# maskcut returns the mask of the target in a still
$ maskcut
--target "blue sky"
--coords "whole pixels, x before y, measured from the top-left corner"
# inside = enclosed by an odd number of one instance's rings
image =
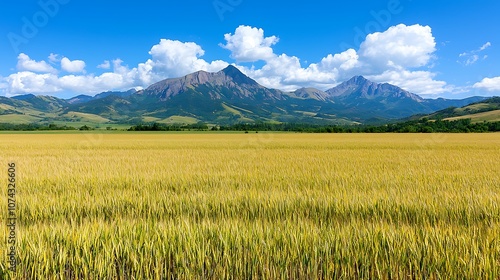
[[[491,0],[477,1],[419,1],[415,0],[319,1],[204,0],[166,1],[145,0],[132,2],[117,1],[43,0],[35,1],[19,0],[0,3],[0,95],[7,96],[29,93],[69,97],[82,93],[92,95],[103,91],[145,87],[162,79],[176,77],[200,70],[216,72],[231,63],[263,85],[284,90],[292,90],[302,87],[314,87],[325,90],[356,75],[363,75],[376,82],[388,82],[428,98],[442,97],[459,98],[475,95],[500,95],[500,37],[498,33],[500,2]]]

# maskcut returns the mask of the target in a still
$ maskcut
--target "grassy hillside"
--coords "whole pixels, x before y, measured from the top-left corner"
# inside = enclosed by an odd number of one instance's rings
[[[443,119],[446,120],[450,120],[450,121],[462,119],[470,119],[474,123],[481,122],[485,121],[490,122],[500,121],[500,110],[492,110],[494,111],[481,112],[483,113],[468,114],[460,116]]]
[[[435,120],[439,119],[444,120],[450,120],[471,119],[472,122],[475,123],[486,121],[491,122],[500,121],[500,97],[493,97],[483,101],[471,104],[460,108],[452,107],[446,109],[440,110],[434,113],[426,115],[419,115],[413,116],[407,119],[413,120],[426,118],[431,120]]]
[[[63,117],[70,119],[72,121],[80,122],[101,123],[107,123],[111,122],[109,119],[102,117],[98,115],[86,113],[76,112],[71,111],[67,113],[60,116]]]
[[[3,114],[1,115],[0,116],[0,123],[22,124],[24,124],[38,122],[43,118],[40,117],[23,114]]]
[[[158,121],[159,123],[170,124],[194,124],[200,122],[196,118],[183,116],[172,116],[165,119]]]

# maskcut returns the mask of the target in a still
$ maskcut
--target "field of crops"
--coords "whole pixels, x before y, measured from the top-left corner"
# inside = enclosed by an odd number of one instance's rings
[[[500,134],[354,134],[178,133],[36,134],[0,134],[0,182],[2,186],[0,241],[0,278],[29,279],[333,279],[344,278],[367,279],[500,279]],[[7,202],[8,162],[16,162],[17,267],[16,274],[9,272],[8,253]]]

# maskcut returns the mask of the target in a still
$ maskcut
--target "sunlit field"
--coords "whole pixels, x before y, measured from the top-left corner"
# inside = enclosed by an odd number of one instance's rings
[[[17,267],[16,274],[9,272],[7,249],[8,227],[3,221],[0,231],[0,278],[27,279],[330,279],[343,278],[366,279],[500,279],[500,134],[362,134],[170,133],[34,134],[0,134],[0,153],[2,193],[0,219],[5,221],[7,217],[8,162],[16,162]]]

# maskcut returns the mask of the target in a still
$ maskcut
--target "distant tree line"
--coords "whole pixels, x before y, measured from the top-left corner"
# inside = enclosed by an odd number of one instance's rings
[[[59,130],[77,130],[77,128],[69,126],[64,125],[62,126],[54,124],[40,124],[36,123],[26,124],[16,124],[4,123],[0,123],[0,131],[38,131]]]
[[[446,133],[491,132],[500,131],[500,122],[488,122],[472,123],[470,119],[464,119],[452,121],[440,120],[429,120],[425,119],[376,126],[364,125],[352,125],[348,126],[330,125],[292,124],[272,124],[266,123],[244,124],[238,124],[230,126],[221,126],[219,130],[254,131],[284,131],[299,132],[322,133],[431,133],[435,132]]]
[[[372,132],[376,133],[378,132],[385,133],[383,132],[404,133],[434,133],[432,132],[441,133],[470,133],[493,132],[500,131],[500,122],[486,122],[472,123],[470,119],[463,119],[451,121],[443,120],[431,120],[424,118],[425,119],[390,124],[379,126],[370,126],[360,127],[360,132]]]
[[[128,131],[173,131],[196,130],[200,130],[198,131],[208,130],[209,128],[207,124],[201,122],[197,122],[199,123],[186,125],[172,124],[163,124],[159,123],[143,124],[135,125],[128,129]]]
[[[442,120],[430,120],[425,118],[420,120],[415,120],[376,126],[364,125],[352,125],[348,126],[332,125],[322,125],[291,123],[267,123],[263,122],[251,123],[241,123],[232,125],[220,126],[213,126],[210,130],[215,131],[276,131],[314,133],[430,133],[437,132],[444,133],[495,132],[500,131],[500,122],[488,122],[472,123],[470,119],[464,119],[452,121]],[[201,123],[181,126],[179,125],[171,125],[154,123],[152,124],[144,124],[131,127],[128,131],[170,131],[195,130],[208,130],[208,125]]]
[[[95,128],[86,125],[80,126],[82,127],[76,128],[71,126],[52,124],[43,124],[39,123],[21,124],[0,123],[0,131],[65,131],[78,130],[83,131],[94,130]],[[112,129],[110,127],[108,130]]]

